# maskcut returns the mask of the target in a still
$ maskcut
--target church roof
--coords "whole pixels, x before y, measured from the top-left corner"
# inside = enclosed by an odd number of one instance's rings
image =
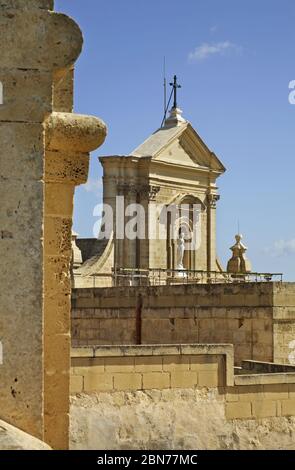
[[[180,145],[191,158],[191,163],[194,162],[197,166],[217,171],[219,173],[223,173],[225,168],[214,152],[210,150],[189,122],[181,116],[182,112],[179,108],[172,108],[170,115],[166,120],[164,126],[157,130],[140,145],[129,154],[136,157],[148,157],[160,161],[163,159],[167,161],[167,148],[170,149],[173,142],[178,141]],[[172,164],[173,158],[169,158]]]
[[[131,152],[131,155],[143,157],[144,156],[150,156],[154,157],[165,147],[180,134],[187,126],[189,122],[185,122],[180,125],[175,127],[165,127],[161,128],[156,131],[140,145],[136,149]]]

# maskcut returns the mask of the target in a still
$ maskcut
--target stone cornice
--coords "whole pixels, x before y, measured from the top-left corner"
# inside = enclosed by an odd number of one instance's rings
[[[200,174],[211,174],[215,179],[220,176],[223,172],[221,171],[209,169],[210,168],[200,166],[196,167],[191,167],[187,165],[184,165],[180,163],[169,162],[158,160],[152,160],[151,164],[151,168],[154,167],[154,168],[159,167],[169,167],[172,169],[178,169],[184,172],[186,171],[191,174],[191,173]]]
[[[103,121],[93,116],[87,116],[69,113],[52,113],[45,123],[46,137],[46,146],[48,150],[55,150],[72,151],[84,153],[90,152],[101,146],[105,139],[107,134],[107,127]]]
[[[119,195],[123,195],[125,196],[129,194],[133,194],[142,198],[147,199],[153,202],[156,198],[156,196],[160,190],[160,186],[150,185],[141,185],[133,183],[119,183],[117,186],[118,193]]]

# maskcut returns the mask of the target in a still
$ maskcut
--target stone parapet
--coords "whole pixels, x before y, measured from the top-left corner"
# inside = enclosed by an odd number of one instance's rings
[[[243,283],[233,285],[223,284],[189,285],[142,287],[84,288],[72,290],[72,346],[116,344],[136,344],[138,319],[139,313],[141,318],[141,336],[143,344],[176,343],[230,343],[234,345],[235,364],[239,364],[244,360],[248,360],[289,363],[291,341],[295,339],[295,311],[292,304],[294,283]],[[282,306],[285,294],[289,303]],[[140,312],[137,305],[141,305]]]
[[[286,417],[295,416],[295,372],[238,375],[234,376],[233,357],[233,349],[231,345],[196,344],[184,345],[166,345],[120,346],[113,347],[109,346],[77,348],[72,348],[72,363],[71,390],[72,394],[99,395],[108,393],[111,401],[114,394],[132,392],[136,393],[152,391],[179,390],[191,389],[195,391],[204,389],[211,390],[213,397],[213,388],[217,402],[222,403],[227,420],[237,420]],[[153,395],[156,403],[160,395]],[[273,363],[274,368],[280,366]]]
[[[196,387],[222,387],[228,385],[233,385],[233,349],[231,345],[151,345],[147,346],[126,346],[91,348],[72,348],[72,391],[89,393],[99,391],[139,390]]]

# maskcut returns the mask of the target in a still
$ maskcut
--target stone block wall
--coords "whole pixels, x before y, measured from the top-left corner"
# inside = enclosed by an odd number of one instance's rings
[[[274,334],[274,362],[280,362],[287,363],[291,361],[295,365],[295,321],[294,323],[295,315],[295,283],[283,283],[275,286],[274,293],[274,324],[273,328]]]
[[[129,390],[148,390],[155,389],[159,390],[166,389],[198,387],[223,387],[226,381],[225,368],[225,362],[226,354],[231,354],[231,348],[222,348],[217,346],[212,348],[206,345],[198,346],[176,346],[121,347],[101,348],[96,349],[88,348],[78,348],[73,350],[72,359],[71,393],[111,392]]]
[[[140,299],[141,311],[141,336],[143,344],[176,343],[230,343],[234,345],[235,364],[240,364],[242,360],[250,359],[265,361],[289,362],[289,342],[291,338],[295,339],[291,331],[295,324],[295,310],[292,306],[295,284],[250,283],[243,284],[180,285],[176,286],[107,288],[95,289],[75,289],[72,295],[72,346],[114,344],[135,344],[137,336],[138,307]],[[289,318],[285,318],[287,310]]]
[[[239,375],[234,377],[234,387],[227,387],[226,392],[226,415],[228,419],[242,419],[253,418],[257,419],[270,417],[291,416],[295,416],[295,371],[286,373],[255,374],[251,375]]]
[[[72,401],[72,423],[71,440],[73,448],[120,449],[148,448],[153,449],[174,448],[255,448],[255,435],[264,429],[270,440],[265,445],[274,446],[277,438],[284,439],[292,449],[292,424],[295,420],[295,370],[287,372],[251,374],[248,369],[244,374],[235,376],[233,365],[233,347],[229,345],[146,345],[142,346],[122,346],[73,348],[71,385]],[[236,447],[231,442],[235,434]]]

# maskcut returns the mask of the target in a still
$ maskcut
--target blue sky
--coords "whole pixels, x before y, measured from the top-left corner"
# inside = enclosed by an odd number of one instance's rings
[[[226,174],[219,179],[221,199],[218,205],[218,253],[224,265],[230,256],[229,250],[239,221],[253,269],[262,272],[285,272],[285,280],[295,280],[295,229],[294,210],[295,190],[294,186],[295,154],[295,106],[288,103],[289,82],[295,79],[295,2],[291,0],[113,0],[55,0],[56,9],[73,17],[83,30],[85,42],[83,52],[77,63],[75,87],[75,112],[98,115],[108,124],[109,132],[105,145],[92,154],[89,183],[77,189],[75,200],[75,229],[82,237],[91,236],[94,223],[93,209],[101,200],[101,168],[98,162],[98,155],[127,154],[140,143],[160,125],[162,118],[163,99],[162,72],[164,54],[167,62],[167,74],[170,79],[176,72],[182,85],[178,101],[187,118],[207,144],[219,157],[227,168]]]

